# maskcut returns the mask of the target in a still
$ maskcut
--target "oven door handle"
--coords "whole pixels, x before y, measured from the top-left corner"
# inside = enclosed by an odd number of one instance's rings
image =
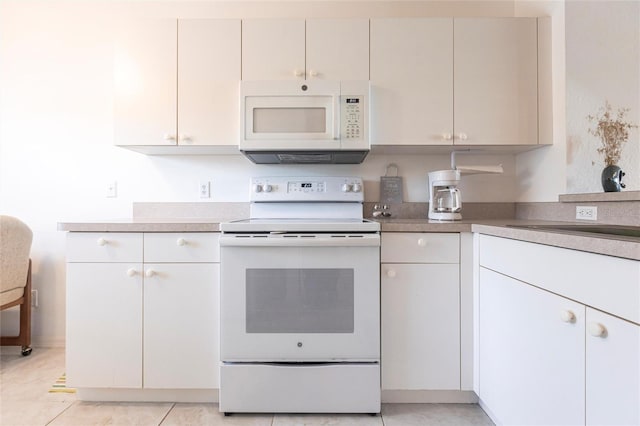
[[[376,234],[365,235],[337,237],[325,236],[303,237],[267,236],[269,237],[233,236],[221,236],[219,242],[221,246],[258,247],[380,247],[380,236]]]

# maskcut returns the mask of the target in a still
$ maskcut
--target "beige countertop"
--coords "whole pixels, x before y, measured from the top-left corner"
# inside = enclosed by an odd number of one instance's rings
[[[99,220],[94,221],[72,222],[62,222],[58,223],[58,230],[62,231],[77,232],[218,232],[220,223],[229,221],[234,219],[224,218],[135,218],[131,219]]]
[[[403,219],[392,218],[376,220],[381,224],[381,232],[474,232],[571,249],[631,259],[640,260],[640,238],[621,237],[598,234],[587,234],[579,232],[515,228],[511,226],[547,224],[567,224],[567,222],[529,221],[513,219],[487,220],[466,220],[451,222],[432,221],[425,219]],[[58,224],[58,230],[73,232],[219,232],[219,224],[234,219],[224,218],[136,218],[128,219],[74,222],[62,222]]]

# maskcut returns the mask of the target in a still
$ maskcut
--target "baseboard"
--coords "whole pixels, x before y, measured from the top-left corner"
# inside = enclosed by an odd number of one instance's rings
[[[497,418],[481,399],[479,399],[478,403],[483,410],[493,422],[495,425],[499,425],[503,424]]]
[[[472,391],[446,390],[382,390],[382,403],[478,403],[478,396]]]
[[[83,401],[118,402],[179,402],[202,403],[217,403],[219,399],[219,393],[218,389],[118,389],[82,388],[77,390],[77,399]]]
[[[43,336],[32,336],[32,347],[51,348],[65,348],[65,339],[50,338]]]

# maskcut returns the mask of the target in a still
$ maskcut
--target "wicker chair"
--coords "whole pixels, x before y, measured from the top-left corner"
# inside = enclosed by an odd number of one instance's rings
[[[28,356],[32,352],[31,343],[31,267],[30,252],[32,240],[32,232],[29,227],[18,219],[10,216],[0,216],[0,311],[16,306],[20,306],[20,330],[18,336],[10,337],[0,337],[0,346],[21,346],[23,356]]]

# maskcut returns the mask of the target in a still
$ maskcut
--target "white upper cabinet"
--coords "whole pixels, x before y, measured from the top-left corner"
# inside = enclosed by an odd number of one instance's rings
[[[306,71],[307,79],[346,80],[369,80],[369,19],[315,19],[306,21]]]
[[[535,18],[464,18],[454,19],[454,144],[471,145],[503,145],[538,144],[537,40],[537,23]]]
[[[352,80],[369,80],[369,21],[365,19],[324,19],[320,20],[284,19],[257,19],[242,21],[242,80],[292,80],[299,79]]]
[[[240,20],[191,20],[155,19],[126,21],[119,23],[116,39],[114,60],[115,72],[115,140],[117,145],[130,146],[158,145],[163,146],[188,145],[237,145],[238,125],[238,84],[240,77]]]
[[[537,144],[537,22],[535,18],[422,18],[418,19],[376,19],[371,21],[372,144],[385,145],[504,145]]]
[[[186,145],[237,145],[239,132],[239,84],[241,69],[240,37],[241,36],[240,20],[228,20],[190,19],[178,20],[178,143]]]
[[[254,20],[242,20],[242,80],[281,80],[304,79],[305,73],[305,21],[301,19],[256,19]]]
[[[176,61],[177,51],[177,21],[173,19],[160,19],[162,20],[124,21],[119,23],[114,55],[115,103],[115,140],[117,145],[176,145],[176,135],[177,93],[176,87],[177,73]]]
[[[371,74],[372,96],[371,143],[389,145],[397,144],[408,145],[451,145],[453,132],[453,19],[449,18],[435,19],[379,19],[371,21]]]

